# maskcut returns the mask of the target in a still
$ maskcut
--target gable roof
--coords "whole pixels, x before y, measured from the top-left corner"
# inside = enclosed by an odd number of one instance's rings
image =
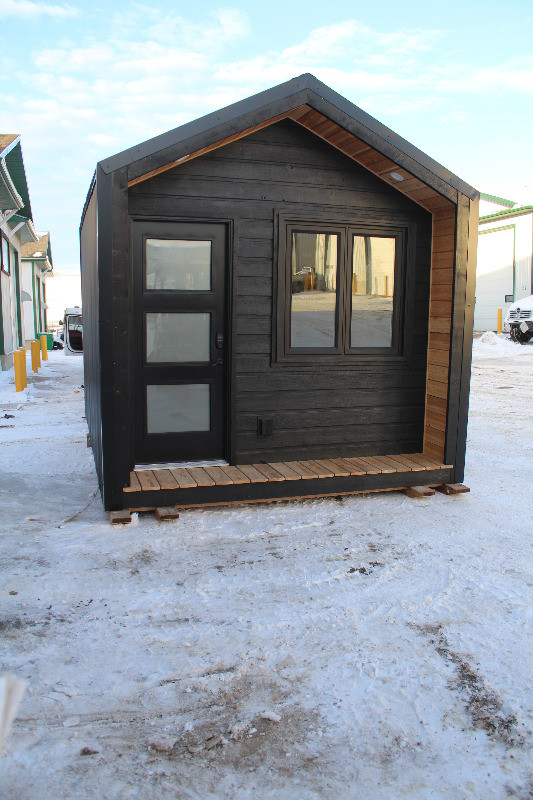
[[[200,155],[283,119],[291,119],[316,134],[378,176],[431,211],[457,203],[458,191],[471,199],[478,197],[477,191],[441,165],[352,103],[309,74],[304,74],[287,82],[221,109],[126,150],[98,163],[104,174],[127,167],[128,185],[132,186]]]
[[[7,149],[13,142],[20,137],[20,134],[0,134],[0,156],[3,157],[4,153]]]
[[[52,263],[50,241],[50,236],[48,231],[40,236],[36,242],[23,243],[21,249],[21,255],[22,259],[43,260],[48,258],[49,262]]]

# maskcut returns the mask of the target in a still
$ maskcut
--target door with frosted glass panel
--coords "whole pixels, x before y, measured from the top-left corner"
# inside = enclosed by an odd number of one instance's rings
[[[223,224],[183,223],[138,221],[134,223],[134,255],[135,401],[135,464],[158,463],[219,459],[225,458],[225,391],[227,346],[225,288],[226,264],[226,230]]]

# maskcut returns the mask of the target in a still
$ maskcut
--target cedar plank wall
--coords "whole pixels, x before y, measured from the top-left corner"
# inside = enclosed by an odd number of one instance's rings
[[[444,461],[448,391],[449,363],[451,340],[452,303],[454,286],[456,207],[435,210],[433,217],[433,243],[430,300],[426,414],[424,437],[424,452],[428,455]]]
[[[292,121],[282,121],[131,187],[128,206],[132,215],[179,218],[235,219],[234,275],[236,279],[233,340],[234,368],[232,463],[251,463],[259,459],[267,460],[420,451],[424,436],[431,215],[394,189]],[[342,370],[298,368],[287,365],[271,365],[272,326],[274,210],[301,213],[304,204],[311,220],[327,218],[328,212],[344,215],[346,220],[380,216],[400,223],[417,222],[416,278],[413,354],[408,364],[383,363]],[[257,415],[274,416],[274,435],[266,439],[256,438]]]
[[[100,489],[103,481],[101,423],[101,389],[99,356],[100,350],[99,321],[99,288],[97,242],[97,197],[96,186],[94,186],[91,197],[87,205],[80,233],[80,249],[81,263],[84,352],[83,356],[84,366],[85,410],[91,445]]]

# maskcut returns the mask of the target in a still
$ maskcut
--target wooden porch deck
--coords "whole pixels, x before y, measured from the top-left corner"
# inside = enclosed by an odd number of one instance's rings
[[[134,510],[148,509],[160,506],[192,507],[240,502],[256,502],[280,499],[293,499],[404,488],[415,485],[437,485],[448,482],[453,468],[421,453],[403,455],[322,459],[313,460],[198,467],[136,470],[130,473],[130,485],[124,488],[124,507]]]

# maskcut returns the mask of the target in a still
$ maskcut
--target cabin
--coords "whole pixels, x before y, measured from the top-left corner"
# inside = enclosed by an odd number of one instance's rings
[[[469,392],[479,192],[308,73],[99,162],[85,202],[80,228],[86,407],[89,435],[105,509],[110,511],[193,506],[459,484],[463,481]]]

